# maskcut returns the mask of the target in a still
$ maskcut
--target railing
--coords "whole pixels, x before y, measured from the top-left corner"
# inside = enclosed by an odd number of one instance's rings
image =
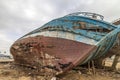
[[[112,22],[112,23],[116,25],[120,25],[120,18],[117,19]]]
[[[66,16],[82,16],[89,17],[94,19],[98,19],[103,20],[104,18],[105,17],[99,14],[87,12],[77,12],[75,13],[69,14]]]

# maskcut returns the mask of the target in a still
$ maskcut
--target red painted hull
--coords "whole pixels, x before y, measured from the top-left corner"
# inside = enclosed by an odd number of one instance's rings
[[[35,37],[24,38],[19,40],[18,40],[12,45],[11,49],[11,53],[13,56],[16,63],[27,65],[33,66],[39,68],[40,68],[45,71],[45,69],[50,69],[54,70],[56,72],[63,72],[68,70],[79,64],[81,64],[93,51],[97,48],[93,45],[90,45],[83,43],[65,39],[52,37],[37,36]],[[50,70],[46,70],[48,71]]]

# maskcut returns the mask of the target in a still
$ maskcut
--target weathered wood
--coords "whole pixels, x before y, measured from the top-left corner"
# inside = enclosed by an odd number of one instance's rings
[[[112,69],[115,70],[116,70],[116,68],[118,61],[120,57],[120,55],[115,55],[115,57],[112,65]]]
[[[117,38],[116,43],[107,53],[109,54],[107,54],[101,58],[100,58],[96,60],[95,59],[95,64],[98,68],[102,68],[103,67],[105,62],[105,58],[109,57],[113,57],[111,56],[115,55],[115,57],[112,64],[111,68],[115,70],[116,68],[116,66],[120,57],[120,33],[118,36],[118,40]]]
[[[99,58],[95,60],[94,61],[95,67],[99,68],[103,68],[105,64],[105,58]]]

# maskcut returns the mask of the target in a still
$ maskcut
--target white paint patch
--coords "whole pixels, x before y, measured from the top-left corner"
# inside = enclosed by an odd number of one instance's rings
[[[92,39],[79,35],[74,34],[69,32],[57,31],[43,31],[45,32],[41,32],[33,34],[23,37],[23,38],[34,37],[39,35],[49,37],[54,37],[67,39],[76,41],[81,42],[88,44],[95,45],[96,43],[96,41]]]

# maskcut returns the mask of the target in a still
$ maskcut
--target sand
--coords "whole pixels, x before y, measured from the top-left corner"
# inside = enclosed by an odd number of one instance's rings
[[[95,67],[95,73],[94,75],[92,69],[89,70],[89,72],[87,68],[85,69],[86,68],[82,69],[83,68],[76,70],[72,70],[62,75],[60,75],[58,80],[120,80],[120,62],[117,66],[117,71],[112,71],[106,68],[102,69],[96,69]],[[30,69],[25,69],[28,70],[27,72],[23,70],[19,67],[13,64],[15,63],[12,61],[10,62],[5,62],[7,63],[1,62],[0,65],[0,80],[56,80],[57,77],[48,76],[46,77],[47,76],[42,76],[38,74],[36,74],[30,73],[33,71]],[[111,66],[112,62],[113,61],[106,61],[106,67],[107,67]]]

